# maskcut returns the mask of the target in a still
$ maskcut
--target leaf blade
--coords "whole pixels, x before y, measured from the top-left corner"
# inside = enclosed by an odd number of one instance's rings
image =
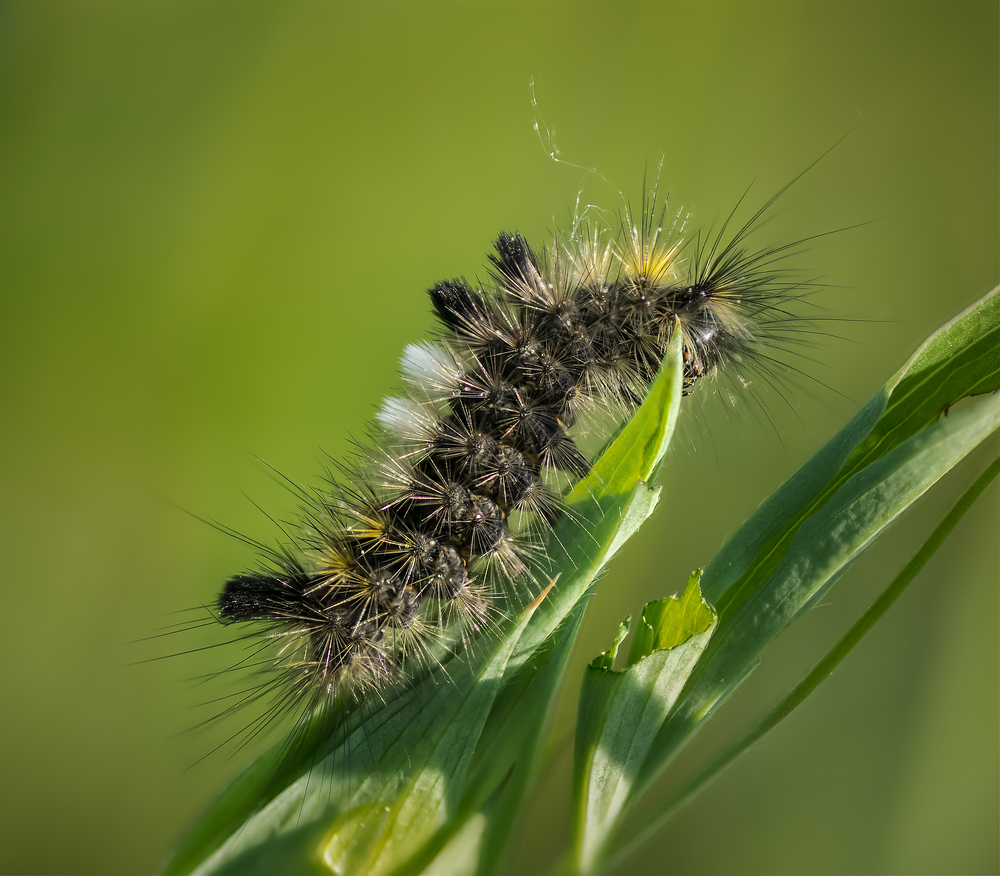
[[[610,651],[597,657],[587,668],[582,682],[574,754],[573,780],[575,808],[571,846],[572,866],[579,872],[590,872],[600,859],[604,845],[623,812],[661,726],[683,690],[713,632],[717,617],[703,599],[699,585],[701,572],[692,574],[683,595],[646,604],[622,672],[612,669],[613,659],[629,626],[623,622]]]

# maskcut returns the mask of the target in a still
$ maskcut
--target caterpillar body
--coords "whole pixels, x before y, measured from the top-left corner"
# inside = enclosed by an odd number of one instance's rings
[[[375,449],[336,469],[306,502],[302,532],[289,546],[268,550],[268,567],[231,577],[217,601],[222,623],[257,623],[269,678],[253,696],[276,695],[271,710],[380,697],[414,668],[431,665],[440,649],[454,649],[486,627],[512,592],[530,590],[538,565],[532,558],[532,533],[551,525],[562,513],[560,495],[567,482],[586,476],[591,465],[578,443],[579,423],[604,407],[626,414],[642,400],[676,332],[682,334],[684,394],[718,371],[773,370],[772,346],[786,346],[796,321],[789,308],[805,288],[782,268],[782,259],[799,245],[753,250],[746,240],[773,198],[734,234],[689,235],[684,214],[669,216],[654,192],[636,222],[626,208],[617,231],[578,225],[568,237],[536,250],[518,233],[501,233],[495,241],[485,285],[452,278],[435,284],[428,293],[441,328],[433,341],[408,348],[402,361],[407,393],[385,401],[372,428]]]

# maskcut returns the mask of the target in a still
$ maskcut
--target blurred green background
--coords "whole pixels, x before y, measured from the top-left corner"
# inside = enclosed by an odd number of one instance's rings
[[[788,192],[758,239],[766,245],[868,222],[817,242],[803,261],[831,286],[817,300],[837,322],[807,368],[814,381],[770,397],[766,413],[703,398],[691,407],[666,475],[663,507],[602,583],[574,660],[577,669],[608,644],[621,617],[680,587],[748,513],[866,401],[929,332],[989,290],[998,280],[998,9],[996,3],[387,3],[113,2],[0,2],[0,221],[3,593],[0,872],[138,873],[154,870],[177,835],[251,753],[202,757],[226,736],[224,728],[175,736],[198,721],[204,693],[184,680],[225,665],[221,654],[135,666],[131,662],[204,644],[198,633],[128,646],[179,619],[170,612],[210,601],[226,576],[253,563],[252,550],[183,513],[180,508],[269,541],[278,533],[246,496],[280,519],[293,516],[295,501],[253,456],[306,484],[319,472],[323,451],[340,457],[396,380],[398,353],[432,327],[424,289],[440,278],[479,274],[494,232],[516,228],[537,242],[568,221],[575,197],[617,211],[621,192],[634,201],[661,154],[673,198],[703,227],[725,215],[748,184],[758,205],[847,133],[846,139]],[[998,490],[994,486],[902,601],[813,699],[684,811],[625,873],[998,872]],[[986,448],[892,530],[813,611],[767,652],[759,670],[678,763],[673,782],[767,710],[849,626],[997,447]],[[564,745],[519,837],[518,869],[543,873],[564,831],[570,746]],[[601,177],[549,159],[532,128],[529,78],[564,161],[598,169]],[[570,682],[555,733],[566,744],[576,681]]]

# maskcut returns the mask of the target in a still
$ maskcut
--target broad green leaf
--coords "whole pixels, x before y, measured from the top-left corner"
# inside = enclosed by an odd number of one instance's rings
[[[167,865],[166,872],[435,872],[447,861],[488,871],[504,842],[523,795],[530,790],[541,730],[549,716],[564,661],[595,577],[621,544],[651,513],[659,494],[647,484],[666,451],[676,418],[682,388],[679,334],[645,402],[566,500],[567,512],[550,534],[535,578],[555,586],[523,611],[516,610],[494,641],[479,642],[470,652],[455,654],[437,671],[374,708],[346,713],[339,721],[321,713],[283,741],[250,768],[209,808]]]
[[[574,756],[574,832],[572,853],[576,869],[586,872],[593,867],[610,831],[614,828],[659,731],[708,642],[717,618],[701,597],[699,572],[692,575],[681,598],[668,598],[647,604],[633,638],[625,668],[619,672],[612,669],[618,648],[628,629],[628,620],[623,623],[611,649],[594,660],[587,668],[582,684]]]

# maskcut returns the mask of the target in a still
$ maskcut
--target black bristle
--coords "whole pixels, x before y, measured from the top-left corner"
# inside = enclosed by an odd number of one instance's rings
[[[490,255],[490,260],[501,276],[514,282],[530,278],[537,270],[537,261],[531,248],[521,235],[516,233],[500,233],[494,243],[495,255]]]
[[[448,280],[437,284],[428,291],[436,313],[448,329],[460,330],[462,326],[472,325],[477,320],[482,318],[487,309],[480,294],[476,292],[462,280]]]

